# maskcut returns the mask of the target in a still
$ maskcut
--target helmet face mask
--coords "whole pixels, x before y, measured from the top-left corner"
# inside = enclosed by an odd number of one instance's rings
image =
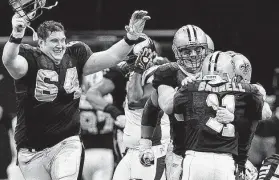
[[[13,10],[23,18],[26,18],[26,20],[31,21],[37,18],[43,13],[42,9],[45,5],[46,4],[46,0],[9,0],[9,4],[12,6]]]
[[[175,55],[176,60],[178,64],[182,66],[187,72],[194,73],[199,72],[202,66],[203,61],[207,54],[208,48],[206,36],[204,32],[199,28],[195,26],[191,25],[186,25],[179,29],[174,36],[172,48]]]

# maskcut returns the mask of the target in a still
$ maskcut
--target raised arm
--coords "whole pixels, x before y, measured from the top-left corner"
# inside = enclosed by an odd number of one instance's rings
[[[138,11],[135,11],[132,16],[130,20],[129,26],[125,26],[127,33],[125,37],[125,38],[121,40],[108,49],[107,50],[95,53],[92,54],[87,61],[83,69],[83,74],[86,75],[91,74],[104,69],[107,68],[115,66],[115,65],[124,60],[124,59],[132,49],[133,45],[140,41],[140,37],[144,28],[146,20],[151,19],[149,18],[151,17],[147,16],[147,11],[143,11],[142,10]]]
[[[28,65],[27,60],[23,57],[19,55],[19,50],[21,41],[24,35],[27,24],[27,21],[24,19],[17,16],[19,15],[14,15],[12,19],[12,24],[13,30],[9,40],[5,45],[3,51],[2,60],[4,65],[11,76],[15,79],[19,79],[25,75],[27,73],[28,69]]]

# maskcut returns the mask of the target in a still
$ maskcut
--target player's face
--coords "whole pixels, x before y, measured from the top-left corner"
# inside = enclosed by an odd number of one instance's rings
[[[62,31],[58,31],[56,32],[52,32],[46,39],[46,40],[41,43],[40,42],[40,47],[43,52],[53,60],[55,61],[59,61],[62,60],[64,54],[66,49],[66,40],[65,33]]]
[[[201,67],[203,59],[203,55],[205,54],[205,48],[202,46],[194,46],[190,47],[184,47],[179,49],[179,50],[181,57],[179,60],[179,62],[186,70],[187,71],[191,73],[195,73],[199,71]]]

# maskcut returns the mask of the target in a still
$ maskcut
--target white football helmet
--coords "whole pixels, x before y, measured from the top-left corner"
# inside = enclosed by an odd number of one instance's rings
[[[207,80],[211,81],[213,80],[217,82],[226,82],[231,81],[234,76],[235,78],[234,65],[232,61],[232,57],[225,53],[220,51],[217,51],[213,53],[208,55],[205,59],[203,63],[202,70],[203,80]]]
[[[199,72],[202,66],[203,61],[207,54],[208,47],[206,35],[199,27],[192,25],[187,25],[182,27],[176,32],[174,36],[172,48],[176,59],[178,64],[182,66],[186,71],[191,73],[195,73]]]
[[[208,54],[211,53],[213,53],[215,49],[214,46],[214,44],[211,38],[209,38],[211,37],[206,34],[207,41],[208,47]]]
[[[233,61],[235,69],[235,76],[234,81],[237,82],[250,83],[251,79],[252,71],[252,67],[250,61],[243,55],[239,53],[236,53],[233,57]]]

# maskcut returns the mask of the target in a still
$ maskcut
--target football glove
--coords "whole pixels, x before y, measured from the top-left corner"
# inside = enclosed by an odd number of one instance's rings
[[[16,13],[12,18],[12,29],[13,27],[12,33],[13,37],[18,38],[23,38],[23,37],[25,33],[26,28],[29,24],[29,22],[25,19],[21,17],[20,16],[20,15]]]
[[[152,148],[152,141],[148,139],[141,139],[139,142],[139,156],[140,162],[143,166],[148,167],[154,164],[154,153],[151,148]]]
[[[236,176],[236,180],[256,180],[258,176],[258,172],[256,168],[248,159],[245,164],[245,167],[241,166],[238,165],[237,167]]]
[[[153,60],[156,56],[156,52],[153,51],[149,48],[143,48],[143,50],[137,58],[135,62],[135,67],[134,71],[141,74],[142,73],[151,66]]]
[[[245,180],[256,180],[258,176],[258,172],[256,167],[248,160],[247,160],[245,164]]]
[[[128,39],[133,40],[137,40],[142,34],[145,24],[146,20],[148,20],[152,18],[146,14],[149,12],[141,10],[136,10],[132,15],[129,23],[130,24],[125,26],[125,30],[127,31],[127,35]]]
[[[182,165],[183,157],[180,156],[170,151],[166,155],[165,163],[166,161],[166,175],[168,180],[180,180],[182,175]]]

